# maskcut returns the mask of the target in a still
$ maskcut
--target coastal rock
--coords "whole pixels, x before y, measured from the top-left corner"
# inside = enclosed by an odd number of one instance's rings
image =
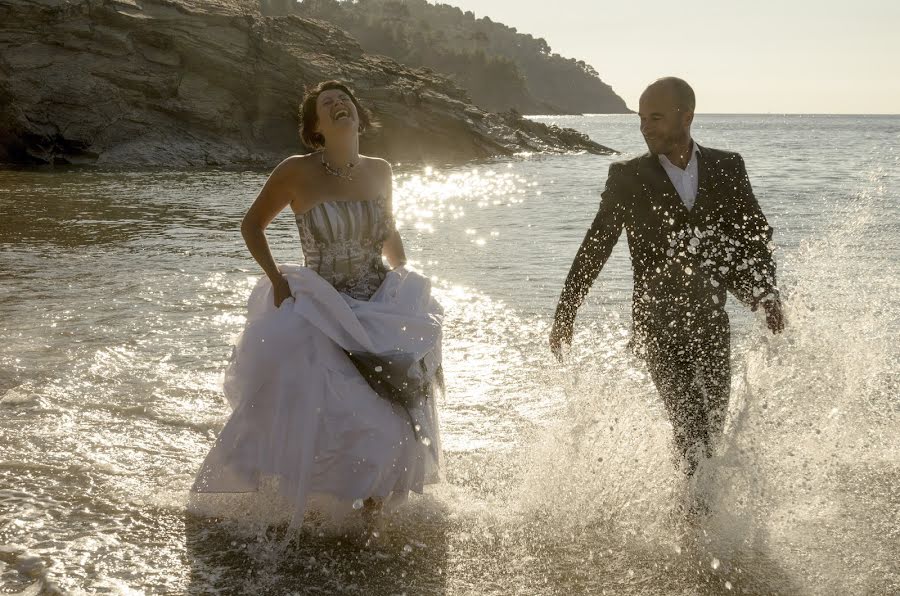
[[[355,39],[328,23],[293,16],[263,17],[255,3],[223,0],[0,0],[0,163],[79,163],[130,167],[271,165],[290,154],[304,151],[298,136],[298,102],[306,85],[333,78],[348,81],[382,126],[363,138],[363,150],[397,161],[449,162],[524,152],[568,151],[613,152],[578,133],[529,121],[514,113],[496,115],[473,106],[466,92],[444,77],[424,69],[410,69],[386,57],[365,54]]]

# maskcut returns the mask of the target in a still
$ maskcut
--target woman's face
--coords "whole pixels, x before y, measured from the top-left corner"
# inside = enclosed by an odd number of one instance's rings
[[[317,124],[316,131],[323,135],[326,140],[331,137],[349,134],[357,134],[359,130],[359,117],[355,106],[349,95],[339,89],[331,89],[321,92],[316,101]]]

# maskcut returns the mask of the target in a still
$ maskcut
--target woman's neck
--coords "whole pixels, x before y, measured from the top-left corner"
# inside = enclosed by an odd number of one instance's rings
[[[356,165],[360,160],[358,138],[354,136],[354,140],[342,144],[336,143],[329,143],[323,150],[324,157],[330,166],[342,169],[346,168],[350,165]]]

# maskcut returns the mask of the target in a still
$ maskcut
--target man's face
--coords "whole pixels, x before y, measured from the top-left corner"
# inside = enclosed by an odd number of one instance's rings
[[[690,127],[693,117],[693,112],[680,110],[674,92],[664,87],[650,87],[642,95],[639,102],[640,129],[650,152],[654,154],[668,154],[675,150],[676,145],[686,144],[690,138]]]

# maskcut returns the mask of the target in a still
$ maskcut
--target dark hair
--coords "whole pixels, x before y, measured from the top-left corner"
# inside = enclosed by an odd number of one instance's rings
[[[648,89],[655,87],[664,87],[670,89],[676,98],[677,106],[682,110],[691,112],[695,111],[696,103],[695,93],[689,84],[684,80],[680,78],[671,76],[658,79],[649,85]]]
[[[350,88],[340,81],[332,80],[320,83],[312,88],[307,88],[300,105],[300,133],[302,140],[306,146],[312,149],[324,148],[325,140],[321,134],[315,131],[318,124],[317,105],[317,99],[322,92],[336,89],[346,93],[356,108],[359,119],[359,133],[364,132],[367,128],[375,126],[369,111],[362,107]]]

